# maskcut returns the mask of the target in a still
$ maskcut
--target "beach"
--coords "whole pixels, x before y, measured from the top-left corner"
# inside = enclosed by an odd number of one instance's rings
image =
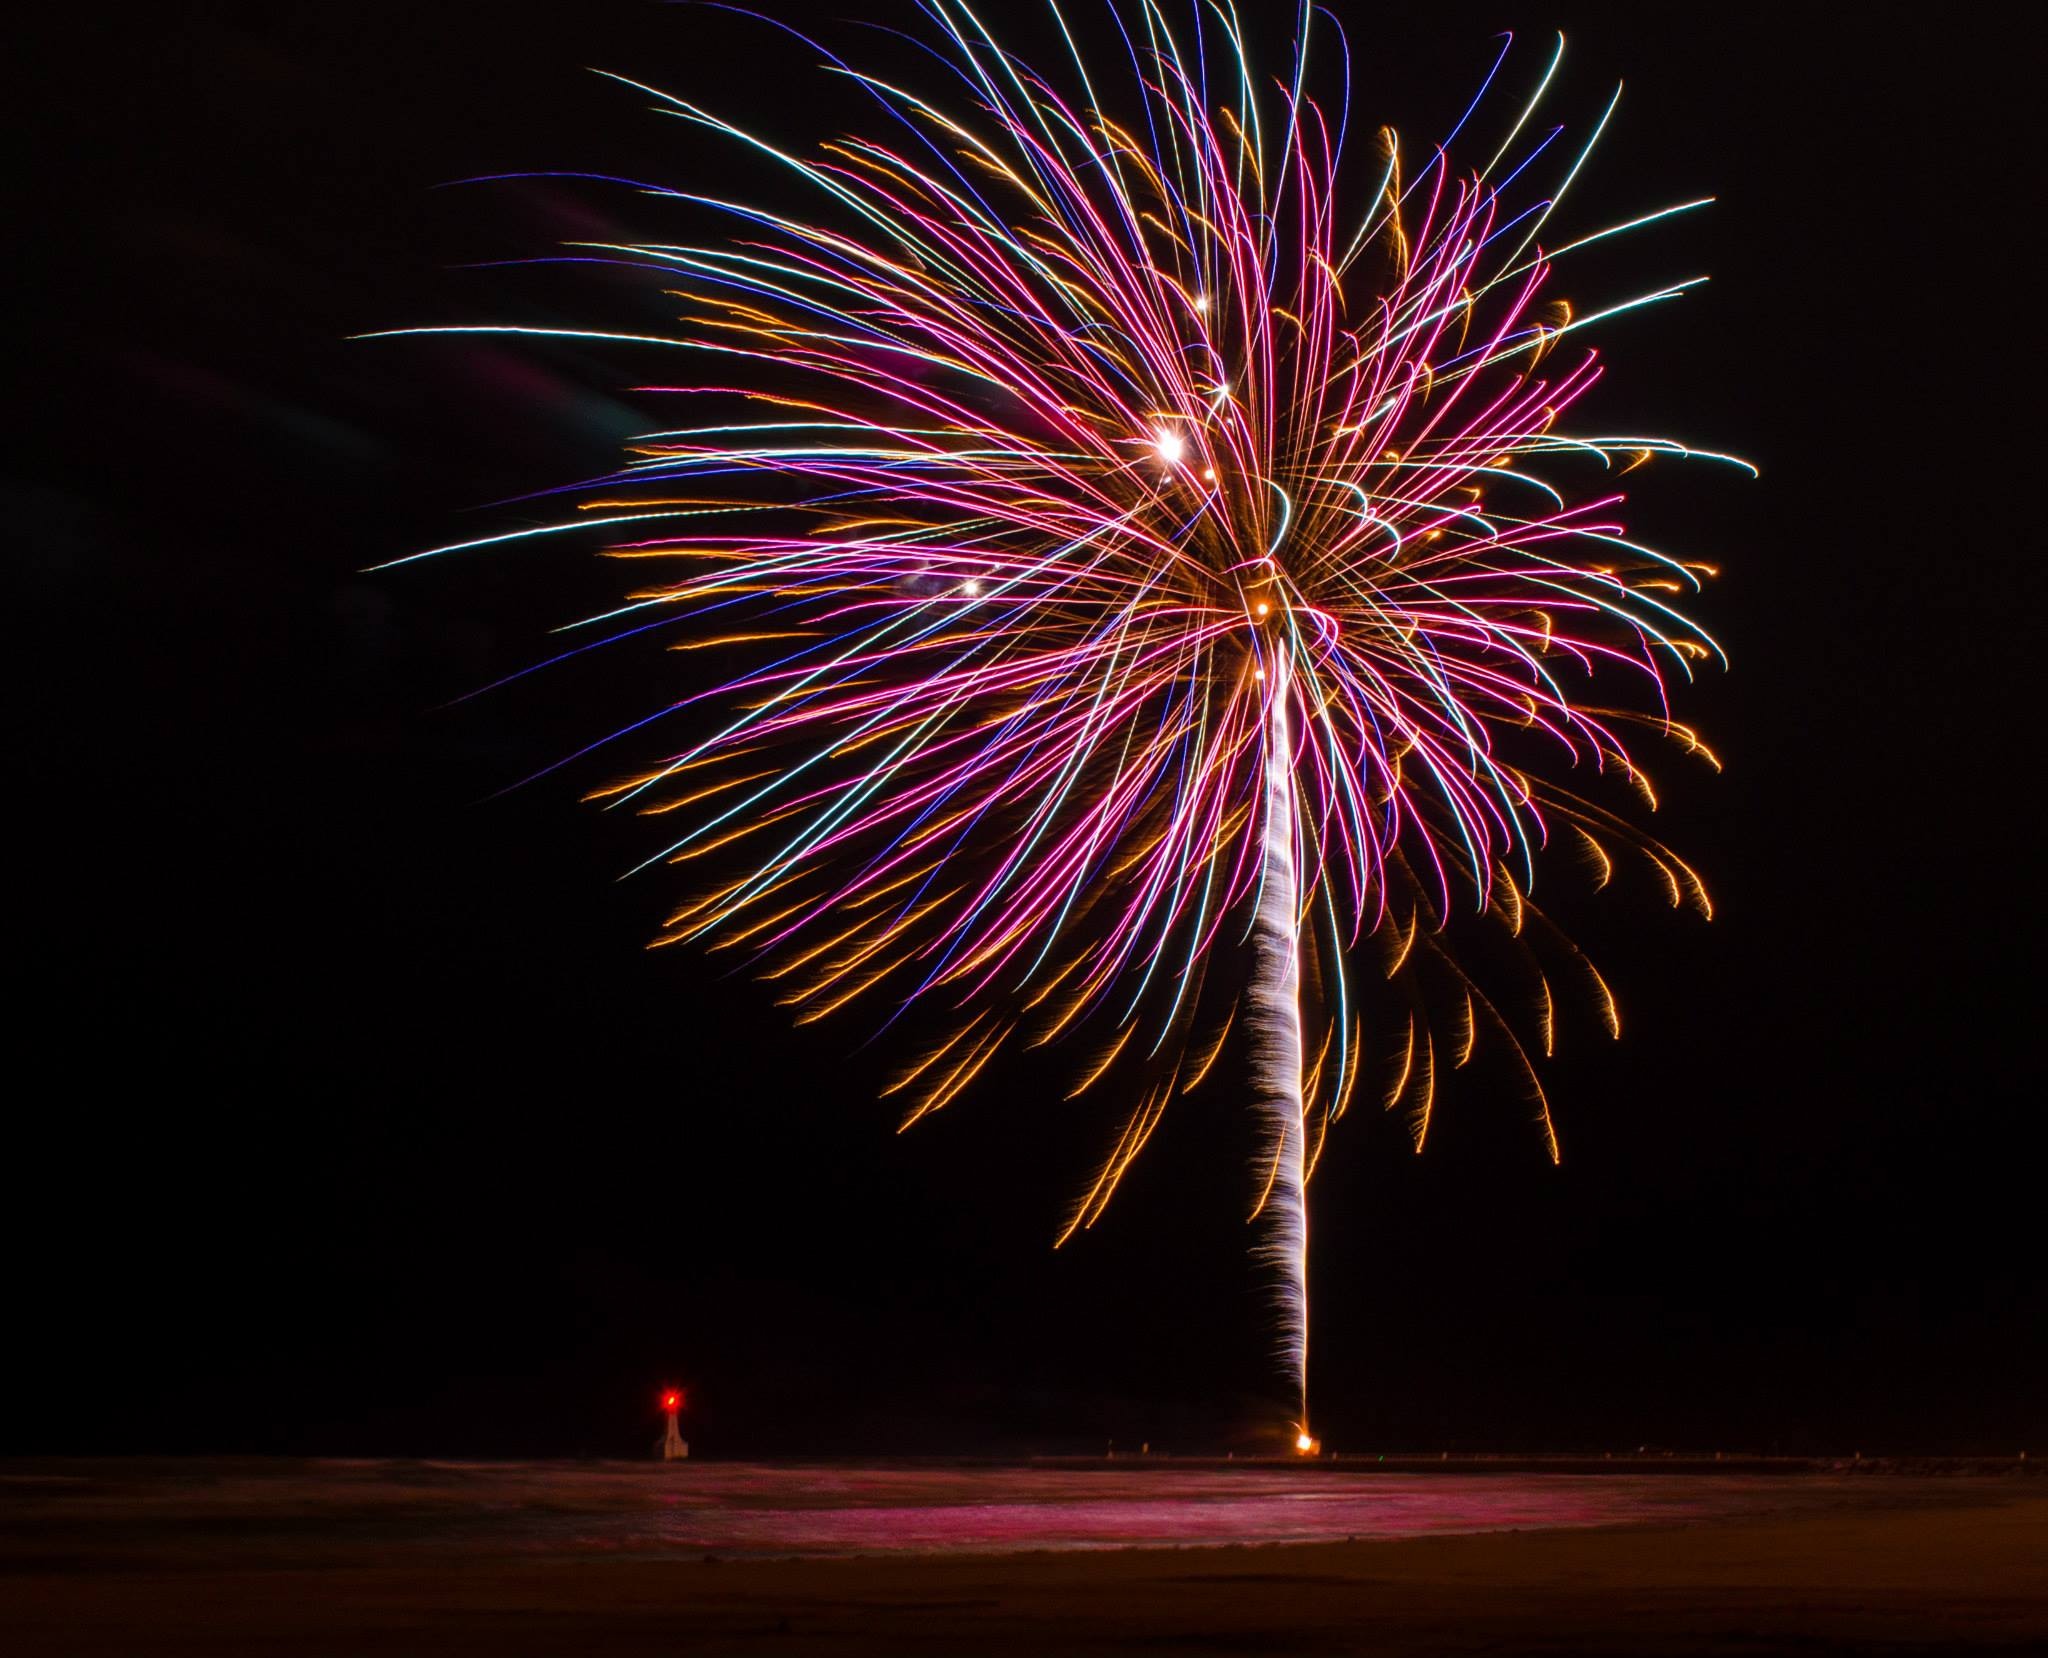
[[[2048,1487],[2022,1474],[1877,1472],[1393,1472],[1198,1466],[766,1464],[101,1463],[19,1465],[0,1472],[0,1621],[10,1652],[61,1654],[791,1654],[1627,1653],[2037,1651],[2048,1645]]]

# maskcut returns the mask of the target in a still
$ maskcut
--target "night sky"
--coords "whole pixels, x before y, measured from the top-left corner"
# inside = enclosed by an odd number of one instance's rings
[[[577,802],[613,771],[603,760],[502,790],[674,695],[677,658],[630,648],[451,707],[450,701],[546,654],[545,629],[599,607],[619,582],[588,550],[533,547],[368,576],[366,565],[527,521],[494,501],[595,473],[655,416],[631,396],[646,364],[588,348],[347,338],[406,324],[495,320],[658,328],[665,304],[646,284],[577,271],[474,267],[591,234],[662,229],[657,203],[568,181],[436,189],[444,181],[541,167],[704,179],[716,153],[586,65],[669,85],[797,141],[830,135],[844,108],[740,20],[659,4],[214,4],[136,19],[79,7],[19,93],[34,195],[16,216],[38,291],[13,317],[29,380],[4,475],[16,583],[12,1051],[5,1165],[8,1368],[0,1450],[633,1455],[653,1440],[658,1383],[689,1385],[691,1437],[716,1455],[1225,1447],[1285,1420],[1245,1248],[1242,1124],[1218,1092],[1178,1106],[1096,1230],[1055,1254],[1050,1243],[1109,1126],[1046,1070],[1016,1066],[900,1140],[859,1016],[793,1031],[764,988],[685,951],[644,952],[676,889],[660,873],[621,882],[656,831]],[[1480,1072],[1443,1102],[1426,1156],[1368,1102],[1343,1123],[1312,1189],[1312,1388],[1320,1431],[1337,1449],[1634,1448],[2008,1451],[2048,1441],[2048,1321],[2039,1226],[2039,820],[2031,795],[2041,550],[2018,415],[2034,371],[2017,40],[1919,8],[1866,7],[1851,31],[1737,8],[1339,5],[1357,49],[1359,120],[1392,120],[1416,147],[1450,125],[1512,25],[1531,73],[1553,26],[1572,38],[1557,111],[1589,124],[1618,76],[1629,88],[1576,206],[1580,230],[1703,193],[1720,204],[1560,276],[1572,296],[1712,272],[1704,292],[1601,331],[1609,371],[1587,418],[1740,451],[1764,470],[1650,468],[1631,505],[1646,540],[1726,568],[1700,609],[1735,661],[1680,703],[1729,762],[1719,780],[1665,758],[1659,831],[1707,876],[1718,919],[1672,914],[1645,881],[1590,898],[1562,860],[1544,891],[1619,992],[1623,1043],[1577,1007],[1547,1078],[1565,1154],[1554,1170],[1504,1073]]]

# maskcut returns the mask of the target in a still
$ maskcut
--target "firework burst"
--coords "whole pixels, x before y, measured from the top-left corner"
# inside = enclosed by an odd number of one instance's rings
[[[1264,1142],[1252,1206],[1279,1298],[1282,1359],[1307,1408],[1306,1184],[1328,1131],[1382,1055],[1385,1099],[1424,1144],[1442,1079],[1491,1034],[1515,1060],[1553,1158],[1557,1143],[1531,1051],[1553,1045],[1555,964],[1579,976],[1618,1032],[1606,985],[1529,901],[1537,851],[1565,839],[1607,873],[1618,850],[1640,852],[1679,904],[1707,899],[1679,858],[1558,778],[1610,774],[1649,791],[1624,735],[1649,728],[1704,754],[1664,694],[1716,647],[1673,607],[1703,572],[1627,537],[1617,475],[1684,446],[1660,437],[1575,433],[1567,420],[1600,372],[1581,332],[1613,312],[1677,296],[1684,282],[1581,316],[1548,290],[1560,254],[1700,203],[1682,203],[1547,250],[1540,239],[1587,154],[1532,124],[1558,54],[1482,165],[1463,172],[1442,147],[1409,166],[1387,130],[1351,144],[1344,44],[1327,14],[1301,10],[1286,80],[1261,82],[1234,12],[1139,2],[1113,17],[1128,53],[1042,75],[1005,50],[958,0],[926,0],[949,91],[940,97],[826,58],[878,106],[877,130],[800,155],[652,87],[661,109],[785,167],[817,214],[637,185],[732,227],[703,241],[586,245],[576,254],[639,268],[674,296],[680,324],[662,335],[519,328],[679,353],[677,383],[644,388],[679,411],[566,521],[490,540],[590,530],[642,576],[609,633],[680,628],[686,694],[663,712],[692,735],[598,797],[674,825],[652,858],[706,872],[661,938],[740,953],[805,1023],[859,1002],[884,1011],[937,1003],[955,1018],[894,1080],[906,1126],[948,1104],[1015,1046],[1087,1034],[1073,1090],[1108,1089],[1124,1101],[1122,1126],[1059,1236],[1093,1225],[1169,1106],[1242,1050]],[[1459,911],[1493,915],[1530,950],[1536,1016],[1522,1022],[1451,954],[1443,930]],[[1310,85],[1311,44],[1342,95],[1319,100]]]

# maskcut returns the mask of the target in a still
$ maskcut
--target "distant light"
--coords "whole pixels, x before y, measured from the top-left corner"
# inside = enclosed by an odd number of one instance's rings
[[[1194,309],[1198,312],[1206,312],[1210,302],[1207,294],[1197,294],[1193,300]]]
[[[1314,1448],[1315,1440],[1304,1430],[1298,1434],[1295,1443],[1296,1451],[1302,1454],[1309,1454]]]
[[[1268,614],[1270,607],[1268,603],[1264,601],[1260,601],[1255,606],[1255,613],[1262,617]]]
[[[664,1409],[668,1411],[677,1411],[682,1405],[682,1394],[677,1391],[670,1391],[663,1394],[661,1402]]]
[[[979,596],[983,590],[982,583],[977,579],[970,579],[964,583],[964,590],[970,596]]]
[[[1256,667],[1254,673],[1254,678],[1258,681],[1262,681],[1267,677],[1263,667]]]
[[[1216,471],[1212,468],[1205,468],[1202,475],[1206,481],[1214,482],[1216,478]]]
[[[1161,429],[1157,437],[1157,450],[1162,460],[1169,465],[1177,465],[1183,458],[1186,448],[1185,440],[1177,433]]]

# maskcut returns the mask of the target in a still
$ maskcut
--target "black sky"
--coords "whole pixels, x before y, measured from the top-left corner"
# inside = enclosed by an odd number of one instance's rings
[[[854,1023],[791,1031],[762,989],[678,951],[643,953],[669,891],[616,877],[651,848],[635,826],[576,804],[603,766],[492,794],[667,696],[674,659],[629,653],[447,710],[442,704],[541,655],[546,628],[596,606],[615,578],[585,554],[521,552],[371,576],[363,566],[518,521],[489,502],[598,471],[633,430],[637,365],[589,351],[353,342],[363,330],[445,320],[658,319],[618,280],[465,266],[648,220],[639,201],[567,183],[436,191],[444,180],[546,167],[677,178],[709,155],[586,64],[677,86],[797,138],[827,134],[835,105],[765,55],[765,30],[657,4],[211,4],[134,16],[76,9],[15,100],[36,178],[20,219],[36,297],[14,313],[28,419],[4,466],[17,585],[13,1048],[4,1205],[12,1346],[0,1450],[635,1451],[660,1380],[688,1382],[699,1442],[725,1453],[1222,1445],[1273,1413],[1225,1101],[1171,1120],[1096,1232],[1055,1256],[1048,1244],[1104,1127],[1021,1070],[899,1140]],[[2011,1450],[2048,1439],[2048,1343],[2039,1224],[2038,819],[2030,801],[2040,545],[2018,416],[2032,368],[2019,41],[1903,6],[1863,8],[1853,29],[1723,7],[1381,7],[1339,1],[1359,53],[1361,114],[1425,139],[1456,115],[1503,27],[1572,37],[1560,109],[1587,121],[1616,77],[1629,87],[1579,208],[1586,225],[1702,193],[1721,201],[1593,272],[1614,285],[1712,272],[1705,292],[1609,330],[1601,417],[1744,452],[1765,475],[1675,471],[1645,483],[1636,516],[1651,540],[1725,565],[1705,612],[1736,663],[1682,704],[1730,762],[1725,778],[1673,783],[1659,829],[1707,874],[1721,913],[1706,927],[1636,892],[1562,907],[1621,992],[1627,1039],[1611,1048],[1582,1013],[1549,1080],[1567,1155],[1555,1171],[1506,1090],[1455,1095],[1424,1158],[1371,1111],[1348,1120],[1314,1188],[1315,1393],[1324,1434],[1339,1447],[1635,1446]]]

